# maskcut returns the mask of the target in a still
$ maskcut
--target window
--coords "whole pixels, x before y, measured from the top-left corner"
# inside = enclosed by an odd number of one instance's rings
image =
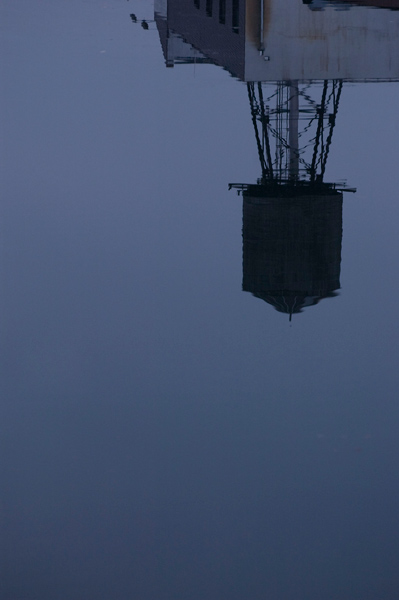
[[[226,12],[226,0],[219,0],[219,23],[221,24],[225,24]]]
[[[232,27],[234,32],[237,33],[239,32],[239,0],[233,0],[232,5]]]

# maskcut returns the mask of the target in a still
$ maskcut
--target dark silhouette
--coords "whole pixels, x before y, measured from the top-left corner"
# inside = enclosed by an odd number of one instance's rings
[[[340,286],[340,273],[342,234],[342,215],[343,191],[355,191],[323,181],[335,125],[343,83],[334,80],[315,87],[312,96],[308,85],[304,86],[297,81],[280,82],[266,87],[261,82],[247,84],[251,112],[262,175],[256,184],[232,184],[243,196],[243,289],[274,306],[279,311],[292,315],[300,312],[304,307],[317,304],[321,299],[335,296]],[[315,97],[318,90],[322,93],[320,98]]]

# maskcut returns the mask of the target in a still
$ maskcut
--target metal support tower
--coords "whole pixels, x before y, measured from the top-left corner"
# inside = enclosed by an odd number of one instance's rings
[[[257,184],[274,186],[303,187],[326,186],[336,189],[336,184],[324,184],[325,171],[332,140],[343,84],[341,80],[327,80],[321,83],[303,83],[296,81],[277,82],[273,87],[259,82],[248,83],[247,87],[251,113],[261,168],[261,177]],[[231,184],[231,187],[241,188],[243,184]]]

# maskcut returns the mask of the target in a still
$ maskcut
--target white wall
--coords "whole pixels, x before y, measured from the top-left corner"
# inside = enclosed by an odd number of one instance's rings
[[[258,51],[259,43],[253,34],[255,18],[247,13],[247,32],[246,55],[246,80],[332,79],[339,78],[355,80],[374,79],[399,79],[399,13],[384,9],[372,9],[360,7],[352,7],[347,11],[337,10],[328,6],[322,11],[311,10],[299,0],[263,0],[265,8],[264,37],[263,35],[264,53],[271,60],[265,61]]]

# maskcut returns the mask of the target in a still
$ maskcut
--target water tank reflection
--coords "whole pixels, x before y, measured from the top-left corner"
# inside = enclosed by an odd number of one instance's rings
[[[343,196],[342,192],[329,188],[312,190],[295,187],[285,189],[284,195],[272,195],[263,185],[252,185],[243,192],[243,289],[274,306],[279,311],[291,315],[301,312],[302,308],[315,304],[324,298],[335,296],[340,284],[341,249],[342,245],[342,214]]]

